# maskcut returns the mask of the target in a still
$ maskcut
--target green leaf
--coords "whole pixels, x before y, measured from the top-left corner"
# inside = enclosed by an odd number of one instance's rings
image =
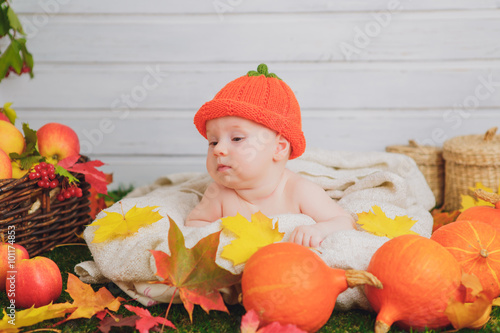
[[[0,82],[8,72],[11,66],[18,75],[22,73],[23,64],[30,68],[30,77],[33,77],[32,69],[33,65],[33,58],[31,54],[26,47],[26,40],[23,38],[16,39],[11,37],[11,42],[5,51],[0,57]]]
[[[17,117],[15,110],[10,106],[14,103],[10,102],[6,102],[8,103],[5,103],[2,110],[3,110],[3,112],[7,117],[12,124],[15,125],[15,121]]]
[[[10,6],[7,9],[7,16],[9,20],[10,24],[10,27],[19,32],[22,34],[24,34],[24,32],[21,24],[17,16]]]
[[[30,170],[33,165],[33,164],[41,162],[42,157],[39,155],[37,156],[32,155],[21,158],[19,161],[20,161],[21,168],[24,170]]]
[[[45,160],[39,153],[36,147],[37,140],[36,131],[29,128],[29,126],[27,123],[23,123],[23,127],[24,137],[26,145],[24,152],[20,154],[14,153],[10,153],[9,155],[12,160],[19,160],[22,169],[27,170],[31,169],[34,163],[38,163]]]
[[[33,150],[36,145],[37,141],[37,139],[36,130],[34,130],[30,128],[28,123],[23,123],[22,126],[26,143],[27,147],[29,145],[33,145]]]
[[[18,39],[18,40],[20,44],[23,61],[24,63],[30,70],[29,72],[30,78],[33,78],[33,69],[34,63],[32,54],[27,50],[26,45],[26,40],[23,38]]]
[[[56,165],[55,168],[55,173],[58,175],[68,178],[69,183],[79,182],[79,180],[75,177],[67,170],[59,165]]]
[[[23,64],[23,60],[20,53],[21,47],[18,41],[14,39],[12,39],[10,44],[5,51],[0,57],[0,80],[5,77],[8,71],[10,66],[12,66],[16,72],[16,73],[20,74],[22,69]]]
[[[44,159],[36,150],[33,154],[33,152],[26,151],[21,154],[15,153],[10,153],[9,156],[13,161],[18,160],[20,164],[22,169],[27,170],[32,169],[30,168],[34,165],[32,164],[38,163],[44,160]]]
[[[10,25],[8,15],[8,8],[10,7],[0,6],[0,37],[7,35],[10,29]]]
[[[23,123],[23,129],[26,147],[24,152],[20,154],[14,153],[10,153],[9,155],[12,160],[19,160],[21,165],[22,169],[27,170],[31,169],[32,165],[35,163],[41,162],[44,159],[39,153],[36,149],[36,144],[37,140],[36,131],[29,128],[29,126],[27,123]]]

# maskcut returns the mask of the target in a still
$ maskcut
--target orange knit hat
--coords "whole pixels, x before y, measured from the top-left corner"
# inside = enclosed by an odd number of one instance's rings
[[[207,102],[199,109],[194,118],[194,123],[201,135],[207,138],[205,125],[208,120],[226,116],[239,116],[254,121],[271,129],[282,135],[290,142],[291,152],[289,159],[293,159],[300,156],[305,150],[306,143],[301,127],[301,117],[299,105],[290,87],[273,73],[269,73],[266,64],[260,64],[256,71],[250,71],[246,75],[234,80],[221,89],[211,101]]]

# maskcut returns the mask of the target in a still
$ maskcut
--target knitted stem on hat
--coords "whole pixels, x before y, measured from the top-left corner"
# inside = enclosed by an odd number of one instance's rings
[[[263,75],[266,77],[272,77],[281,80],[275,73],[270,73],[269,74],[267,65],[262,63],[257,67],[257,71],[249,71],[247,74],[247,76],[258,76]]]

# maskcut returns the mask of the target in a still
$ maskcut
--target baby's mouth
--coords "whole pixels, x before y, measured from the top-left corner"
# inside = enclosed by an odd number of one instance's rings
[[[217,167],[217,171],[220,172],[224,172],[230,170],[231,168],[230,166],[223,164],[218,164]]]

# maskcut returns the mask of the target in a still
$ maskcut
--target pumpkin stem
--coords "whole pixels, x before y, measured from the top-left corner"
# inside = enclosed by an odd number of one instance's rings
[[[356,270],[346,270],[345,273],[347,283],[350,288],[360,285],[365,285],[365,284],[381,289],[383,288],[382,283],[372,274],[366,271]]]
[[[488,256],[488,251],[485,249],[481,249],[480,254],[482,257],[487,258]]]
[[[474,196],[475,194],[476,198],[486,201],[495,205],[498,202],[500,202],[500,195],[499,195],[495,193],[487,192],[481,189],[477,189],[474,192]]]
[[[376,321],[374,331],[376,333],[385,333],[389,332],[390,328],[390,326],[385,323],[381,321]]]

